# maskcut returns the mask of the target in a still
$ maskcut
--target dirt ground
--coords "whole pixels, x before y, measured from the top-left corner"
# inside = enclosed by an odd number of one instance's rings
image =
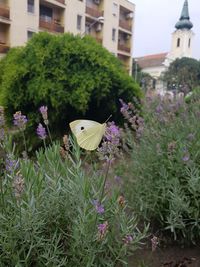
[[[200,247],[189,248],[171,247],[170,248],[164,249],[157,248],[157,250],[153,252],[148,249],[142,249],[136,252],[135,256],[130,258],[129,266],[132,267],[200,267]]]

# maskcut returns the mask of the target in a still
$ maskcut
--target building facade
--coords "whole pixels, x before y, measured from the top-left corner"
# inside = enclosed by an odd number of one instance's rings
[[[131,74],[132,62],[133,37],[135,5],[127,0],[0,0],[0,56],[2,56],[8,51],[10,47],[20,46],[24,45],[33,34],[42,31],[46,31],[57,34],[61,33],[68,32],[82,36],[89,34],[95,38],[100,43],[112,53],[118,57],[122,62],[127,71]]]

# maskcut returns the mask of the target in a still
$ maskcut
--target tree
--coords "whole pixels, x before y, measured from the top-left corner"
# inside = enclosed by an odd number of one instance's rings
[[[57,35],[53,35],[46,33],[38,33],[30,40],[25,47],[13,48],[0,63],[0,102],[6,107],[8,114],[12,114],[17,110],[22,110],[24,114],[28,115],[29,121],[33,121],[40,106],[47,105],[50,115],[51,122],[61,130],[62,125],[65,129],[68,122],[79,117],[86,117],[104,122],[111,113],[116,119],[118,115],[119,98],[123,98],[126,101],[131,101],[135,95],[139,99],[141,95],[140,88],[124,70],[119,60],[99,44],[91,37],[87,36],[83,38],[69,34]]]
[[[146,92],[149,88],[152,89],[153,85],[154,78],[149,74],[142,71],[141,67],[139,65],[136,60],[133,59],[132,68],[132,76],[135,81],[138,82],[138,83],[142,89],[142,91]]]
[[[175,90],[178,92],[184,92],[184,94],[186,94],[194,88],[200,84],[200,62],[197,60],[192,58],[188,58],[184,57],[185,58],[177,59],[171,63],[167,71],[164,73],[163,78],[164,81],[167,82],[168,88],[168,90]]]

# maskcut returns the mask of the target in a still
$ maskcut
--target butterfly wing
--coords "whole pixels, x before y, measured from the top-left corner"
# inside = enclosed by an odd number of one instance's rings
[[[70,123],[70,127],[74,135],[76,136],[77,142],[79,145],[81,147],[87,150],[92,150],[96,149],[101,141],[103,134],[104,136],[106,124],[101,124],[97,122],[89,120],[77,120]]]

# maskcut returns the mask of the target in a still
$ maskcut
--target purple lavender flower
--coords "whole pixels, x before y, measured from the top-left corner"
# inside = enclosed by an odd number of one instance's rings
[[[47,137],[46,130],[42,125],[40,122],[37,128],[37,134],[39,138],[43,140]]]
[[[48,112],[48,107],[46,106],[41,106],[39,109],[40,113],[42,114],[42,118],[43,118],[45,124],[48,125],[48,115],[47,110]]]
[[[121,107],[120,111],[122,114],[128,111],[129,110],[129,106],[121,99],[119,99],[120,103],[121,103]]]
[[[104,211],[104,207],[100,202],[99,204],[98,200],[93,200],[92,203],[93,204],[95,208],[97,213],[99,214],[103,214],[105,210]]]
[[[115,124],[114,122],[110,122],[107,127],[106,130],[105,137],[104,135],[104,140],[101,147],[99,149],[98,147],[99,157],[102,160],[110,161],[108,162],[112,163],[116,156],[119,156],[120,137],[120,133],[119,129]]]
[[[133,237],[131,235],[127,235],[122,239],[124,243],[124,244],[128,245],[129,244],[133,241]]]
[[[120,133],[119,129],[115,124],[114,122],[110,122],[109,124],[108,122],[108,127],[106,129],[105,137],[107,141],[112,142],[114,144],[119,145],[120,137]]]
[[[98,227],[98,240],[102,240],[105,236],[107,232],[108,228],[108,222],[107,221],[102,224],[99,224]]]
[[[189,161],[190,157],[190,155],[186,147],[184,147],[183,150],[183,154],[182,161],[187,162]]]
[[[8,155],[5,162],[6,166],[6,168],[7,172],[11,173],[15,171],[18,167],[19,166],[19,162],[17,160],[13,159],[11,155]]]
[[[13,116],[14,118],[14,125],[16,126],[21,130],[25,130],[26,125],[28,120],[27,120],[26,116],[21,114],[21,111],[16,112]]]
[[[182,159],[184,162],[188,162],[190,158],[190,155],[189,154],[185,154]]]
[[[121,107],[120,111],[126,120],[129,120],[130,116],[131,118],[132,111],[131,113],[129,105],[125,103],[122,99],[119,99],[120,103],[121,103]]]
[[[39,109],[39,110],[41,114],[46,116],[48,109],[48,107],[46,106],[41,106]]]
[[[129,122],[131,127],[136,133],[136,137],[139,138],[141,137],[144,129],[144,119],[138,115],[138,112],[134,105],[130,102],[127,105],[124,101],[120,99],[121,100],[119,100],[122,106],[120,110],[124,118]]]
[[[159,113],[163,112],[163,108],[161,104],[160,104],[156,107],[155,112],[161,114]]]

